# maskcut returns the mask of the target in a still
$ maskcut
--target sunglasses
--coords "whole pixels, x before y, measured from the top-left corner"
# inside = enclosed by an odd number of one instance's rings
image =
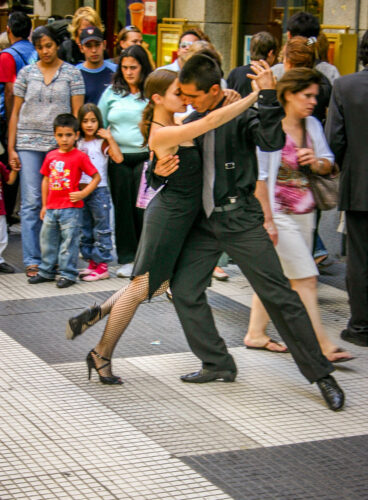
[[[179,47],[183,49],[190,47],[194,42],[190,41],[182,41],[184,42],[180,42]]]

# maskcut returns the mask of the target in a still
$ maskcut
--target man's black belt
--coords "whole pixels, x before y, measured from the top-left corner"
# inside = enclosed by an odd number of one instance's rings
[[[239,208],[244,205],[245,200],[241,198],[242,199],[238,199],[236,202],[218,206],[215,206],[214,211],[215,212],[225,212],[232,211]]]

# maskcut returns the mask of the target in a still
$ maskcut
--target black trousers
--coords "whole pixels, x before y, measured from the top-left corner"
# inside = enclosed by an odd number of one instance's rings
[[[144,210],[136,207],[136,203],[143,167],[144,161],[148,159],[148,153],[132,153],[130,154],[124,154],[124,162],[118,165],[110,160],[108,171],[112,199],[114,207],[115,221],[115,235],[117,256],[119,264],[133,263],[142,229]]]
[[[364,339],[368,341],[368,211],[346,211],[347,241],[347,257],[346,280],[351,312],[351,316],[348,326],[349,330],[357,334],[361,334]]]
[[[196,223],[188,237],[178,262],[174,277],[171,283],[174,303],[189,344],[194,354],[202,360],[203,368],[214,370],[235,370],[236,366],[216,328],[211,310],[208,304],[205,292],[215,265],[221,253],[225,251],[241,269],[260,298],[276,327],[289,349],[302,374],[311,382],[327,376],[334,368],[321,351],[308,315],[296,292],[291,289],[288,280],[283,274],[280,263],[272,243],[263,227],[263,215],[258,201],[253,197],[249,197],[247,205],[231,212],[213,213],[208,220],[203,214]]]

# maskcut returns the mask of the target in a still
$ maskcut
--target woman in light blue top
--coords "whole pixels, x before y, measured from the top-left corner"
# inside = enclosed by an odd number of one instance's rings
[[[111,191],[115,214],[115,236],[118,261],[121,265],[116,274],[121,277],[130,277],[143,223],[143,210],[136,207],[136,202],[143,164],[148,158],[148,148],[143,146],[143,137],[139,128],[139,123],[142,118],[142,114],[147,102],[143,95],[143,89],[146,78],[151,71],[151,67],[147,55],[143,48],[138,45],[133,45],[124,50],[121,54],[117,70],[113,77],[112,85],[108,87],[102,95],[98,105],[101,111],[105,128],[109,127],[112,135],[124,156],[124,162],[118,165],[111,161],[109,167],[109,175]]]

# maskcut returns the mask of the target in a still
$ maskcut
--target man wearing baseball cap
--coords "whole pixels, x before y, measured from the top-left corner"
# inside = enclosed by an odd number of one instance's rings
[[[103,35],[99,28],[91,26],[82,30],[80,37],[80,49],[85,57],[85,62],[76,66],[81,71],[84,81],[86,90],[85,99],[85,103],[90,102],[97,105],[101,95],[111,82],[112,76],[116,69],[116,64],[104,59],[104,52],[106,45]]]

